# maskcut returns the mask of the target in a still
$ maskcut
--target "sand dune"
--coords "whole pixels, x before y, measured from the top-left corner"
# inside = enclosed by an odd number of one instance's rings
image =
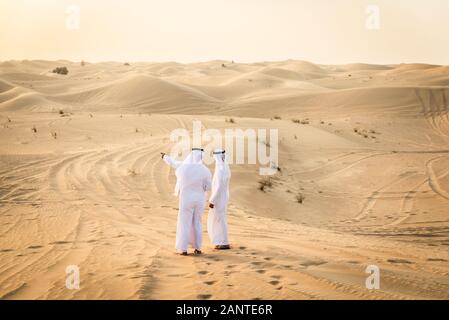
[[[381,65],[353,64],[336,66],[318,65],[303,61],[264,62],[247,64],[220,60],[201,63],[87,63],[37,60],[0,62],[0,298],[8,299],[340,299],[449,299],[449,165],[449,67],[417,64]],[[204,256],[179,257],[173,252],[178,201],[172,194],[175,180],[174,174],[160,159],[159,153],[171,149],[170,132],[178,128],[192,129],[192,120],[200,120],[205,128],[279,128],[279,171],[272,179],[273,187],[259,191],[258,167],[251,165],[233,165],[229,219],[232,251],[214,252],[205,232]],[[81,289],[72,291],[65,287],[67,265],[79,265],[81,273]],[[367,265],[377,265],[381,271],[381,289],[366,290]],[[58,75],[50,72],[57,66],[68,66],[69,75]]]

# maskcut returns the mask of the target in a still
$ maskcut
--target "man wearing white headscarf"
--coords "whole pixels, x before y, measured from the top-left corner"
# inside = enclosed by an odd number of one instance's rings
[[[208,227],[208,232],[210,240],[215,246],[216,249],[230,249],[228,238],[227,215],[227,206],[229,198],[229,183],[231,175],[229,167],[225,157],[225,151],[221,149],[214,150],[215,166],[215,170],[212,182],[212,190],[209,202]]]
[[[202,225],[201,220],[204,209],[206,198],[206,192],[211,190],[211,174],[208,168],[202,162],[202,157],[203,149],[197,148],[192,148],[192,151],[184,161],[177,161],[162,152],[162,158],[165,162],[176,170],[176,175],[177,181],[175,189],[175,193],[179,198],[179,208],[177,224],[176,241],[176,249],[183,255],[187,255],[187,250],[190,243],[195,249],[194,254],[201,254],[202,236]]]

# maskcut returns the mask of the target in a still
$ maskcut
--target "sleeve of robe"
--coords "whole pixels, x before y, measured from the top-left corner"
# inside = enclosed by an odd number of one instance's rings
[[[210,191],[211,191],[212,185],[212,180],[210,171],[207,168],[207,174],[204,181],[204,190],[205,192]]]
[[[222,171],[220,170],[216,172],[217,177],[216,178],[218,182],[218,187],[213,190],[212,191],[209,201],[210,203],[215,204],[216,204],[216,200],[219,195],[224,193],[225,191],[226,193],[225,187],[226,189],[226,184],[222,176]]]
[[[180,166],[182,162],[180,161],[175,160],[171,157],[167,155],[164,155],[163,160],[170,166],[175,169],[176,169]]]

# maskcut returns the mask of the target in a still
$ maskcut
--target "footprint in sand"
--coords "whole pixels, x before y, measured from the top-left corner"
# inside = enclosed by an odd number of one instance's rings
[[[38,249],[43,247],[44,246],[36,245],[31,245],[33,246],[29,246],[28,249]]]
[[[255,261],[250,263],[253,265],[258,266],[262,264],[263,263],[259,261]]]
[[[213,296],[209,294],[200,294],[198,295],[197,296],[198,299],[206,300],[211,298]]]
[[[14,249],[3,249],[1,250],[0,251],[1,253],[10,252],[14,251],[12,250]]]
[[[315,266],[319,266],[327,263],[326,261],[318,260],[308,260],[310,261],[306,261],[300,264],[301,266],[306,267]]]
[[[264,260],[269,261],[273,259],[270,257],[265,257]]]
[[[216,283],[216,281],[205,281],[204,283],[207,285],[212,285]]]
[[[277,280],[273,280],[268,283],[274,286],[279,284],[280,282]]]
[[[202,271],[198,271],[198,274],[203,275],[207,274],[209,272],[205,270],[200,270]]]
[[[277,279],[281,279],[283,277],[279,275],[272,275],[271,278]]]
[[[244,250],[247,248],[244,246],[240,246],[239,248],[240,250]]]
[[[63,244],[67,244],[72,242],[69,241],[56,241],[49,243],[52,245]]]
[[[428,258],[427,261],[440,262],[444,262],[448,261],[446,259],[434,258]]]
[[[394,263],[410,264],[411,264],[413,263],[409,261],[404,259],[388,259],[387,262]]]
[[[256,270],[256,272],[262,274],[266,273],[266,270],[262,269],[258,269],[260,270]]]

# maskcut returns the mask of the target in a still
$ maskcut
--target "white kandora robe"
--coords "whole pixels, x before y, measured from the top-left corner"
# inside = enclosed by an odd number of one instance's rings
[[[214,208],[209,209],[208,220],[207,224],[210,241],[215,245],[229,245],[228,237],[227,216],[227,207],[229,199],[229,183],[231,175],[228,163],[225,160],[225,153],[217,154],[220,150],[214,152],[214,156],[216,163],[215,170],[212,182],[212,190],[209,202],[213,204]]]
[[[208,168],[202,162],[202,151],[198,150],[193,150],[189,156],[183,161],[177,161],[167,155],[164,156],[164,161],[176,170],[177,184],[176,182],[175,194],[179,196],[179,208],[177,224],[176,241],[176,249],[182,252],[186,252],[190,243],[196,249],[200,250],[202,243],[202,225],[201,220],[204,209],[206,192],[211,190],[211,174]]]

